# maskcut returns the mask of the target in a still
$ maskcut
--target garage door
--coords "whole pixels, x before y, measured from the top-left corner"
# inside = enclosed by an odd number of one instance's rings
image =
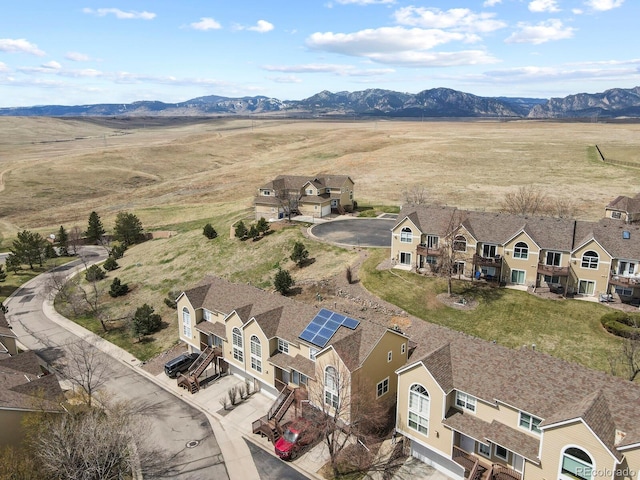
[[[322,211],[321,216],[323,217],[330,214],[331,212],[331,206],[329,205],[325,205],[327,206],[322,206]]]
[[[411,441],[411,455],[424,463],[433,467],[453,479],[464,480],[464,468],[455,462],[429,449],[415,441]]]

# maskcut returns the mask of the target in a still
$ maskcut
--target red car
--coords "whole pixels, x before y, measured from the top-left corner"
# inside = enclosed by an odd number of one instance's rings
[[[285,460],[292,460],[298,455],[300,451],[314,442],[317,437],[309,421],[303,418],[299,418],[287,426],[283,434],[275,443],[275,452],[278,457]]]

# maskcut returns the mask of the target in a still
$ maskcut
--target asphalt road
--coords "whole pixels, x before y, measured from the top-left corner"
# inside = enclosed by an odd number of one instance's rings
[[[391,228],[397,223],[397,219],[377,218],[355,218],[327,222],[314,225],[311,229],[312,234],[322,240],[343,245],[366,247],[391,247]]]
[[[220,450],[206,416],[198,410],[192,407],[125,365],[100,352],[108,363],[109,379],[103,388],[108,395],[133,402],[140,407],[150,426],[150,434],[155,448],[160,449],[168,460],[165,471],[156,478],[167,478],[185,480],[198,480],[206,478],[229,479]],[[20,342],[54,366],[67,354],[66,345],[82,340],[46,317],[43,312],[47,273],[37,277],[18,290],[6,303],[9,309],[7,317]],[[105,257],[104,249],[91,249],[89,259],[97,260]],[[66,265],[63,269],[71,269],[74,265]]]

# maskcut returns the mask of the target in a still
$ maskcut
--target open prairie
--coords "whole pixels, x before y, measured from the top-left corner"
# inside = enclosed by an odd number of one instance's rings
[[[90,211],[97,210],[107,228],[119,210],[135,211],[146,228],[160,228],[234,212],[244,216],[258,187],[278,174],[340,173],[353,176],[358,203],[399,205],[405,186],[424,185],[435,201],[463,207],[495,209],[505,193],[528,183],[542,188],[552,197],[568,198],[580,203],[585,218],[600,218],[607,203],[618,195],[635,195],[640,189],[640,168],[614,166],[602,163],[593,147],[597,144],[605,155],[640,164],[640,124],[577,123],[526,121],[331,121],[243,119],[115,119],[111,118],[73,119],[2,117],[0,121],[0,234],[6,241],[22,228],[48,232],[60,226],[85,226]]]

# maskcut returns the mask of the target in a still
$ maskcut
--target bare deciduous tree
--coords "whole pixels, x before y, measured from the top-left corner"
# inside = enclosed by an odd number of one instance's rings
[[[441,244],[441,255],[437,270],[437,274],[441,276],[447,280],[447,292],[450,297],[452,294],[452,280],[453,276],[456,272],[458,258],[466,252],[466,239],[460,235],[463,221],[462,214],[460,211],[454,208],[452,211],[444,238],[443,246]]]
[[[578,205],[574,200],[565,198],[555,198],[549,202],[548,206],[549,214],[558,218],[562,218],[571,219],[575,218],[580,213],[580,209]]]
[[[62,372],[79,390],[80,396],[87,405],[91,407],[96,392],[100,390],[108,379],[108,361],[104,354],[95,347],[82,340],[67,345],[67,352],[64,358],[58,366]]]
[[[514,192],[506,193],[501,204],[502,210],[509,213],[523,215],[529,215],[544,214],[547,210],[546,194],[537,187],[532,185],[521,186]]]
[[[411,205],[421,205],[431,203],[430,201],[428,192],[425,186],[421,185],[413,185],[415,186],[405,188],[402,193],[402,200],[404,204]]]
[[[293,189],[287,188],[284,179],[276,179],[273,183],[273,187],[275,192],[275,196],[288,219],[290,222],[292,214],[297,212],[299,207],[299,201],[301,197],[301,192],[297,189]]]
[[[331,358],[323,360],[321,366],[323,373],[319,375],[310,391],[310,401],[316,413],[315,423],[321,440],[325,445],[329,454],[331,468],[335,478],[345,474],[380,469],[383,462],[375,455],[354,455],[366,451],[353,446],[377,442],[385,430],[393,419],[390,411],[392,407],[390,403],[376,399],[375,392],[370,388],[365,388],[366,382],[352,380],[352,375],[335,354],[331,354]],[[344,453],[347,449],[350,453],[346,462]]]
[[[74,226],[70,231],[68,235],[68,239],[69,251],[74,256],[78,254],[79,247],[82,245],[83,232],[79,226]]]

